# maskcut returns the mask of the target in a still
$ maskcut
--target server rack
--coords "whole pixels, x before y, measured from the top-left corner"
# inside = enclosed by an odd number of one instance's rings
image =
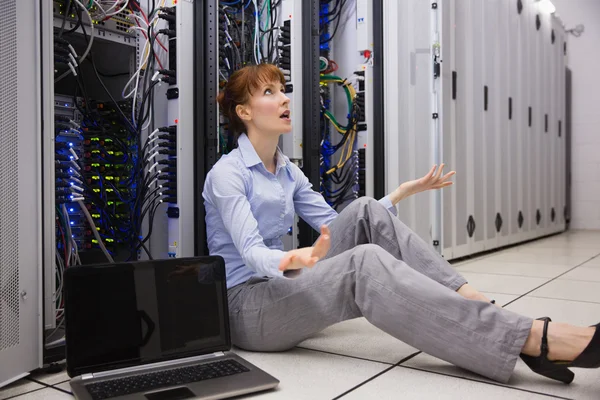
[[[399,217],[446,258],[453,259],[560,232],[565,229],[566,174],[564,47],[566,36],[562,23],[556,16],[542,13],[536,1],[469,1],[443,0],[427,2],[385,2],[386,55],[386,181],[388,190],[402,181],[422,176],[432,164],[444,162],[457,172],[454,186],[440,194],[420,194],[399,205]],[[440,66],[436,62],[435,51],[440,48]],[[440,119],[439,129],[429,122],[436,118]],[[411,27],[411,21],[419,21],[419,26]]]

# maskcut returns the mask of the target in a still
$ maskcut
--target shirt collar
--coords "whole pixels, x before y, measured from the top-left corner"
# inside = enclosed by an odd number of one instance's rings
[[[238,138],[238,148],[239,148],[246,167],[250,168],[261,163],[262,162],[260,158],[256,152],[252,144],[246,134],[241,134]]]
[[[245,165],[249,168],[262,163],[260,158],[246,134],[241,134],[238,139],[238,147],[242,156]],[[290,161],[283,153],[278,146],[276,152],[277,156],[277,160],[276,173],[278,173],[281,168],[285,167],[292,178],[291,170],[289,165]]]

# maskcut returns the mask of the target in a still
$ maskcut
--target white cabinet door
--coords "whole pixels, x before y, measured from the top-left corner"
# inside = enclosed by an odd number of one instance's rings
[[[388,193],[401,183],[425,175],[434,163],[434,133],[432,129],[432,95],[431,81],[433,72],[432,35],[432,4],[427,1],[416,0],[396,1],[389,0],[384,2],[384,25],[385,127],[386,189]],[[402,201],[398,206],[399,218],[429,244],[433,245],[432,232],[432,225],[435,214],[432,191],[418,194]]]
[[[4,186],[0,193],[0,386],[5,384],[40,366],[42,334],[40,306],[41,246],[41,215],[40,148],[41,144],[39,58],[39,2],[18,0],[5,0],[0,18],[0,128],[0,178]]]

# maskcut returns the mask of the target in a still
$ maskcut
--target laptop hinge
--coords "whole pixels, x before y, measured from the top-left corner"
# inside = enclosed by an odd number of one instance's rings
[[[81,379],[84,380],[93,379],[93,374],[89,373],[91,374],[85,374],[81,376]]]
[[[183,358],[162,362],[152,363],[130,367],[114,370],[106,371],[90,374],[93,378],[101,378],[108,377],[125,373],[141,373],[159,368],[167,368],[182,364],[208,360],[212,359],[216,357],[221,357],[225,355],[223,352],[214,352],[216,353],[207,354],[200,356]]]

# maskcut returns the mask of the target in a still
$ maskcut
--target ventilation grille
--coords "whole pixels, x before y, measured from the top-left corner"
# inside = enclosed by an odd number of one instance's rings
[[[3,188],[0,192],[0,351],[19,345],[19,327],[20,301],[19,289],[18,242],[18,160],[17,89],[17,73],[16,0],[3,1],[2,13],[0,19],[0,180],[3,184]]]

